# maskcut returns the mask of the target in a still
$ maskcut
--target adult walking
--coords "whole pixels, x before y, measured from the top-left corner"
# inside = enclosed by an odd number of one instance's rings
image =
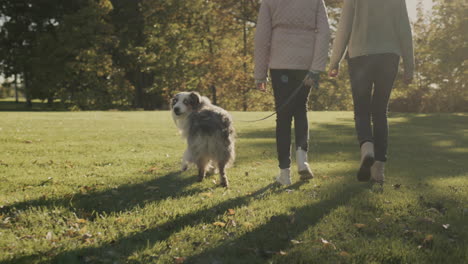
[[[255,36],[255,49],[254,53],[255,63],[254,75],[258,90],[266,92],[267,73],[270,69],[276,108],[278,110],[276,122],[276,141],[280,172],[276,181],[283,185],[291,184],[290,156],[291,142],[291,124],[294,117],[296,156],[298,170],[302,180],[313,178],[313,173],[310,168],[307,156],[309,135],[308,134],[307,103],[311,86],[318,86],[319,73],[325,70],[328,57],[330,34],[327,12],[323,0],[263,0],[260,8]],[[288,99],[297,91],[296,95],[289,102]]]
[[[384,184],[384,166],[387,159],[388,133],[387,109],[394,81],[398,71],[400,55],[403,59],[404,73],[404,81],[408,84],[412,82],[414,65],[412,34],[406,6],[405,0],[345,0],[335,39],[333,45],[329,75],[333,77],[337,76],[340,63],[346,50],[354,105],[354,112],[355,126],[361,151],[361,159],[360,166],[357,176],[359,181],[367,181],[371,179],[379,183]]]

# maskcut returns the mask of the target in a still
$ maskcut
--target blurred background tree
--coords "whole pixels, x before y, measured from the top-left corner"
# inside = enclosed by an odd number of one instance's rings
[[[12,96],[16,90],[26,98],[26,102],[30,105],[32,99],[40,99],[52,103],[55,99],[79,109],[105,109],[116,108],[167,109],[168,100],[176,91],[195,90],[211,98],[213,102],[231,110],[273,110],[273,98],[271,94],[264,94],[254,90],[253,73],[253,41],[257,13],[260,5],[260,0],[194,0],[190,1],[168,0],[78,0],[71,1],[49,0],[3,0],[0,4],[0,73],[8,80],[1,87],[0,96]],[[431,17],[423,13],[423,0],[419,4],[418,18],[413,25],[417,70],[416,81],[409,87],[397,81],[390,107],[392,111],[415,112],[443,112],[468,111],[467,86],[467,3],[463,0],[435,0]],[[319,90],[313,90],[309,102],[310,108],[314,110],[352,110],[352,103],[345,63],[339,78],[331,80],[323,73]],[[342,0],[326,0],[332,31],[336,30]]]

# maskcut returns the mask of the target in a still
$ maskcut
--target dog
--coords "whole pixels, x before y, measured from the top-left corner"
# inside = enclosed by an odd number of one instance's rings
[[[198,180],[203,181],[209,168],[218,170],[220,177],[220,182],[223,187],[228,187],[229,184],[226,172],[226,168],[230,167],[233,163],[235,158],[235,129],[234,129],[231,115],[225,110],[212,104],[208,98],[196,92],[181,92],[174,96],[171,103],[171,110],[173,119],[183,138],[187,139],[187,148],[184,153],[182,159],[182,171],[187,170],[189,163],[194,163],[198,168]]]

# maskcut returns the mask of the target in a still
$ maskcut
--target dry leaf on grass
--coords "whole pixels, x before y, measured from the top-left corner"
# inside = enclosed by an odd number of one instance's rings
[[[367,224],[357,223],[353,225],[355,226],[355,227],[359,229],[361,229],[367,226],[365,225]]]
[[[332,248],[336,250],[336,246],[332,243],[322,238],[320,240],[324,247],[327,248]]]
[[[146,190],[149,191],[154,191],[159,190],[159,187],[155,186],[150,186],[146,187]]]
[[[183,257],[174,257],[174,263],[177,264],[181,264],[185,262],[185,258]]]
[[[348,252],[344,251],[341,251],[339,254],[340,256],[345,257],[350,257],[351,256]]]
[[[225,227],[226,225],[226,223],[217,221],[218,222],[214,222],[213,224],[214,226]]]
[[[228,215],[235,215],[235,210],[231,209],[228,209]]]
[[[426,236],[422,242],[422,245],[418,246],[419,250],[421,248],[431,248],[433,243],[433,235],[429,234],[430,235],[426,235]]]

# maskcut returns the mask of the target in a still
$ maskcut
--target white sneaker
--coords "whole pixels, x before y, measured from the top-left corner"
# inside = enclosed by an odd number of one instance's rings
[[[285,169],[280,169],[280,172],[276,179],[276,183],[277,182],[282,185],[290,185],[292,184],[291,179],[290,167]]]
[[[384,174],[384,170],[385,162],[379,161],[375,161],[371,168],[371,177],[373,181],[377,183],[382,184],[384,183],[384,178],[385,178]]]
[[[296,159],[298,170],[299,175],[300,173],[300,179],[302,180],[306,180],[311,179],[314,177],[313,172],[312,172],[308,163],[307,152],[300,147],[299,147],[296,152]]]
[[[369,181],[371,177],[371,172],[370,168],[374,163],[374,144],[371,142],[365,142],[361,147],[361,161],[359,170],[357,174],[357,177],[359,181]]]

